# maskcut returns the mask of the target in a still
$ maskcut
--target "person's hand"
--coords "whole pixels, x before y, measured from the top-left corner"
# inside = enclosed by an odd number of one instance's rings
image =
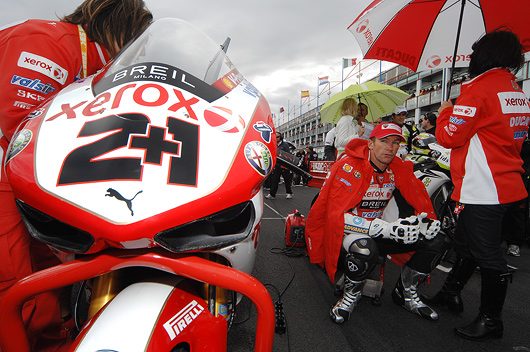
[[[418,215],[417,219],[419,220],[420,228],[420,233],[428,240],[429,240],[435,237],[441,229],[441,224],[439,220],[434,220],[427,218],[427,213],[423,212],[422,213]]]
[[[404,219],[400,219],[390,223],[380,219],[376,219],[372,220],[368,235],[375,238],[376,237],[382,236],[383,238],[395,240],[397,242],[407,244],[415,243],[418,240],[420,232],[420,226],[418,218],[415,215]]]
[[[451,101],[451,99],[446,100],[448,101],[443,101],[441,104],[440,108],[438,110],[438,114],[440,114],[442,110],[444,110],[446,108],[453,107],[453,105]]]
[[[360,137],[364,134],[365,130],[365,129],[364,125],[361,125],[359,130],[358,135]]]

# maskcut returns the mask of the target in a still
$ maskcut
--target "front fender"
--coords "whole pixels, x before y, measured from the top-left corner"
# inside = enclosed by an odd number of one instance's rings
[[[93,318],[89,322],[81,332],[70,351],[83,352],[89,352],[107,350],[137,352],[151,351],[155,352],[170,351],[179,344],[187,344],[195,351],[226,351],[226,339],[227,323],[223,317],[215,317],[209,312],[203,299],[180,289],[169,283],[157,282],[139,282],[129,286],[122,291]]]

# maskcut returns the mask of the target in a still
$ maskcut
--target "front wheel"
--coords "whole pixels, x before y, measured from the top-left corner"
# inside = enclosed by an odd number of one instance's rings
[[[441,229],[449,236],[453,239],[456,226],[457,216],[454,212],[456,202],[450,198],[454,187],[450,182],[445,183],[432,194],[431,199],[436,216],[440,220],[441,224]]]

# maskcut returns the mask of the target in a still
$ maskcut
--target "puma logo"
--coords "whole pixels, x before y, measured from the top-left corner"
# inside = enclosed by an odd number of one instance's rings
[[[134,213],[132,209],[132,202],[138,194],[142,193],[144,191],[139,191],[133,198],[129,199],[124,198],[120,193],[112,188],[106,189],[108,193],[104,196],[114,197],[119,200],[125,202],[128,208],[131,212],[131,216],[134,216]]]

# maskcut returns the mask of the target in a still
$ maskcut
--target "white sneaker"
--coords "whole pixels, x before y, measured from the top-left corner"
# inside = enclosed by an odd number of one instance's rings
[[[287,194],[286,197],[286,199],[292,199],[293,197],[293,195],[291,194]]]
[[[265,197],[265,198],[270,199],[275,199],[275,197],[270,194],[267,194]]]

